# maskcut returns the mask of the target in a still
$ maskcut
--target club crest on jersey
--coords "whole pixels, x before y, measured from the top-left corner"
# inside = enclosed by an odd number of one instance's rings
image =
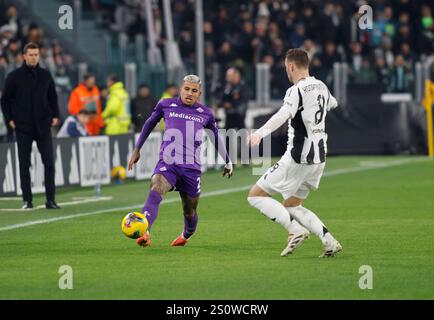
[[[196,110],[201,113],[205,112],[203,111],[205,110],[200,107],[199,106]]]
[[[178,105],[174,103],[170,104],[170,107],[177,107]]]
[[[161,166],[160,171],[164,171],[162,172],[167,171],[167,168],[166,167],[162,167]]]

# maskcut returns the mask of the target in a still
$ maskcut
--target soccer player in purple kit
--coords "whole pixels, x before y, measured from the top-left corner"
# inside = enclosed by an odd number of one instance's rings
[[[184,228],[182,233],[172,242],[170,246],[184,246],[196,230],[198,219],[197,209],[200,195],[200,182],[201,176],[200,151],[203,129],[210,129],[213,133],[215,147],[226,162],[224,169],[223,176],[231,177],[233,173],[233,166],[227,153],[223,140],[219,138],[214,116],[208,107],[198,102],[201,92],[201,79],[195,75],[186,75],[180,88],[180,97],[165,99],[160,101],[144,125],[128,164],[128,170],[132,169],[134,164],[140,159],[140,150],[149,135],[157,123],[163,118],[165,122],[165,131],[160,149],[160,155],[151,180],[151,189],[142,211],[146,215],[149,225],[148,230],[145,235],[136,240],[138,245],[145,247],[150,246],[150,230],[158,214],[159,206],[165,194],[175,189],[179,191],[182,203],[184,218]]]

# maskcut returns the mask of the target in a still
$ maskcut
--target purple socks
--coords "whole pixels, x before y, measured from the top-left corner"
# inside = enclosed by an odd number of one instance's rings
[[[151,190],[148,196],[145,204],[141,212],[144,213],[148,221],[148,231],[150,231],[153,224],[156,218],[157,218],[159,206],[162,200],[161,195],[157,191]],[[197,225],[198,221],[198,215],[196,210],[194,214],[190,219],[184,216],[184,226],[183,237],[186,239],[188,239],[193,235],[196,230]]]
[[[193,235],[196,230],[197,225],[198,221],[198,216],[196,210],[192,218],[190,219],[184,216],[184,228],[183,235],[184,239],[188,239]]]
[[[145,204],[142,210],[142,213],[144,213],[147,219],[149,224],[148,229],[149,232],[151,228],[156,218],[157,218],[159,206],[162,200],[161,196],[157,191],[151,190],[148,196]]]

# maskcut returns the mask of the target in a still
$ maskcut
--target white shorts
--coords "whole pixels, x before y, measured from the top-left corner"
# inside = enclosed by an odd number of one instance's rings
[[[257,185],[266,192],[271,195],[278,193],[281,193],[284,199],[287,199],[293,196],[302,199],[306,199],[310,190],[314,190],[318,189],[325,165],[325,163],[308,165],[306,164],[298,164],[290,157],[285,156],[280,159],[273,167],[269,168],[265,174],[257,181]]]

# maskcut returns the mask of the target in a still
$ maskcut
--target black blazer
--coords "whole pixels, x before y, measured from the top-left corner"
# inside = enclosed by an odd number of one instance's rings
[[[4,117],[7,123],[12,120],[15,122],[16,130],[33,134],[42,134],[50,131],[52,118],[59,118],[59,110],[56,89],[52,76],[48,71],[37,66],[33,68],[29,67],[24,63],[21,67],[13,71],[7,76],[1,102]]]

